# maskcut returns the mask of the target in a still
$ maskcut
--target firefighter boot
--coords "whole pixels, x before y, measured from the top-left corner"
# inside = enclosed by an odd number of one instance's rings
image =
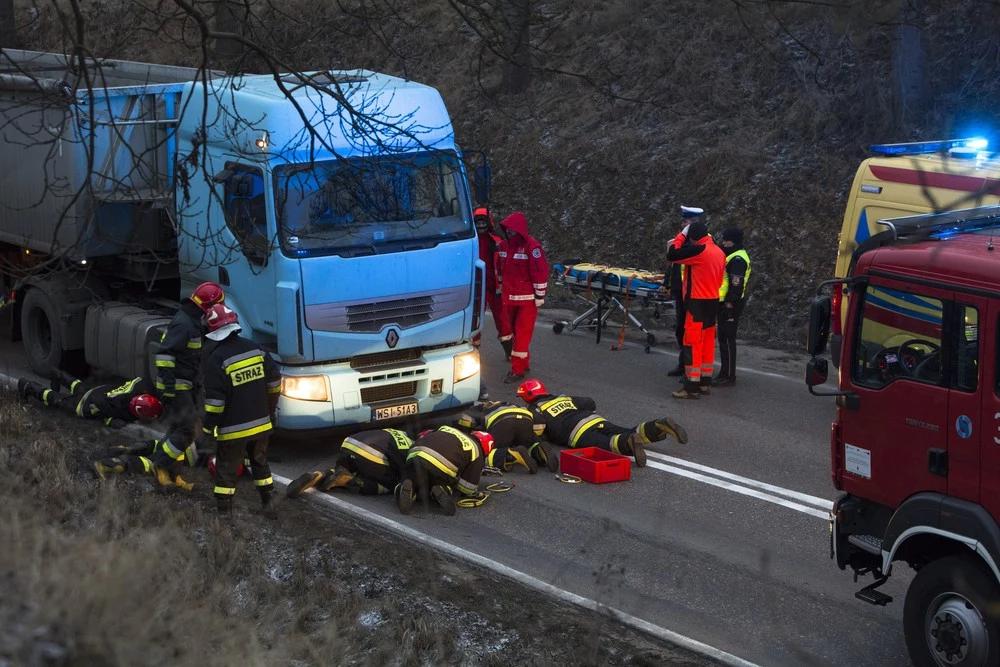
[[[660,435],[659,440],[665,439],[672,436],[679,444],[685,444],[689,441],[686,429],[671,418],[659,418],[654,422]]]
[[[414,497],[413,490],[413,482],[409,479],[404,479],[395,489],[395,494],[398,508],[401,514],[407,515],[411,514]]]
[[[535,474],[538,470],[537,462],[532,458],[527,449],[523,446],[512,447],[508,451],[508,459],[507,463],[510,465],[519,464],[526,468],[530,474]]]
[[[628,435],[628,441],[636,467],[641,468],[646,467],[647,457],[644,447],[642,433],[636,430]]]
[[[106,476],[111,473],[124,473],[127,467],[124,461],[117,457],[93,461],[92,464],[93,469],[100,479],[106,479]]]
[[[272,519],[277,518],[276,508],[274,504],[274,499],[275,493],[272,486],[259,488],[259,492],[261,500],[261,514],[268,518]]]
[[[326,493],[336,488],[343,488],[348,486],[355,478],[355,474],[343,467],[337,466],[336,468],[326,473],[319,483],[318,488]]]
[[[451,493],[444,486],[438,485],[434,485],[431,489],[431,495],[439,505],[446,516],[454,516],[457,510],[457,505],[455,500]]]
[[[301,475],[290,483],[286,490],[286,497],[291,498],[296,497],[308,489],[314,487],[324,476],[322,472],[316,471],[312,471]]]
[[[49,375],[51,382],[50,386],[52,390],[59,391],[61,387],[66,387],[72,392],[73,385],[79,380],[72,375],[59,369],[54,369]]]
[[[550,472],[558,472],[559,466],[559,460],[558,453],[538,442],[529,447],[529,451],[532,456],[538,463],[547,467]]]
[[[513,348],[513,339],[507,340],[501,340],[500,343],[504,352],[506,360],[509,362],[512,354]]]
[[[24,378],[18,379],[17,390],[18,396],[23,399],[34,398],[42,400],[43,391],[43,387],[37,383]]]
[[[220,496],[216,495],[216,503],[218,515],[223,518],[232,518],[233,514],[233,500],[232,496]]]

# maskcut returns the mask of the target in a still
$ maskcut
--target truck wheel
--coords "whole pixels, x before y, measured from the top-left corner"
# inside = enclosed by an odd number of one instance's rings
[[[986,667],[1000,664],[1000,586],[992,575],[984,570],[973,558],[964,555],[947,557],[931,562],[918,571],[907,592],[904,607],[904,634],[909,654],[916,667]]]
[[[62,364],[64,353],[57,317],[57,311],[48,295],[38,288],[28,290],[21,307],[21,332],[24,348],[32,371],[45,378]]]

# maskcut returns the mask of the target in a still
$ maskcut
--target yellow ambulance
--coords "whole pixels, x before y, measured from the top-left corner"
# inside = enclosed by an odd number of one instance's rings
[[[980,138],[941,141],[874,145],[870,147],[871,157],[863,161],[857,170],[849,196],[840,235],[835,278],[847,277],[851,272],[855,250],[863,244],[877,242],[876,235],[891,229],[880,221],[909,216],[1000,204],[1000,157],[987,151],[987,140]],[[850,290],[838,284],[834,288],[832,304],[834,314],[832,344],[835,365],[839,365],[839,350]],[[935,318],[940,322],[940,313],[921,312],[921,316]],[[905,311],[907,304],[894,304]]]

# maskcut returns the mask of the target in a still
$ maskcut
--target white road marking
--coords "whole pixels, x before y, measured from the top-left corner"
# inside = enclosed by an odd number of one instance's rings
[[[722,479],[705,475],[689,470],[664,464],[654,460],[647,462],[647,467],[652,468],[701,482],[740,494],[756,498],[825,520],[829,519],[829,512],[805,505],[783,498]]]
[[[760,667],[756,664],[712,646],[662,627],[616,609],[550,584],[523,572],[497,562],[491,557],[480,555],[429,535],[380,514],[325,493],[317,493],[312,488],[303,495],[319,502],[324,502],[371,525],[376,525],[437,550],[488,569],[559,600],[593,611],[609,614],[619,622],[685,649],[712,659],[731,667]],[[273,480],[285,486],[290,483],[291,479],[278,475],[272,475]]]
[[[647,457],[656,459],[679,466],[688,468],[714,476],[736,482],[746,486],[789,498],[809,505],[813,505],[825,510],[832,508],[833,500],[806,494],[745,477],[718,469],[688,461],[683,459],[647,450]]]

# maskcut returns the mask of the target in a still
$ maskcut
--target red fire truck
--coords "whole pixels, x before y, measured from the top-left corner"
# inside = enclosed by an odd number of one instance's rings
[[[814,395],[836,396],[836,416],[831,429],[831,471],[834,487],[843,492],[832,508],[830,524],[831,556],[842,570],[851,568],[856,579],[872,574],[874,581],[856,593],[858,599],[881,606],[893,600],[880,589],[901,561],[916,571],[904,599],[903,630],[910,657],[917,667],[998,667],[1000,661],[1000,329],[1000,210],[995,206],[884,220],[882,230],[855,249],[847,277],[825,282],[811,305],[806,383]],[[831,301],[823,289],[835,284],[852,292],[844,324],[837,391],[822,388],[829,372],[825,353],[831,325]]]

